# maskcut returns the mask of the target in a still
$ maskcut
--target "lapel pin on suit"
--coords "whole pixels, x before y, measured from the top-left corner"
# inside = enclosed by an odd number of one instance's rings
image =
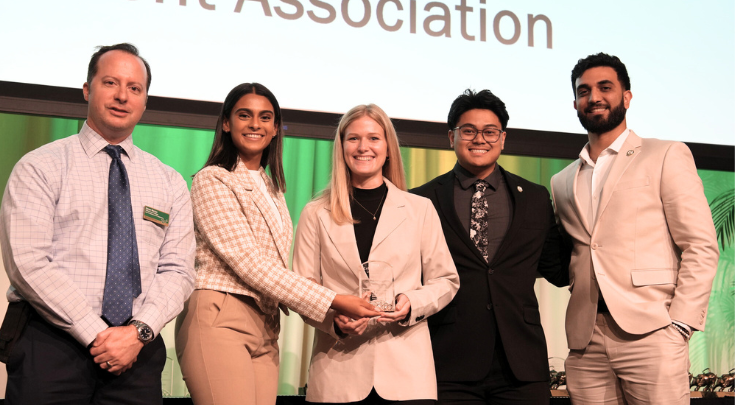
[[[628,150],[626,155],[629,156],[633,155],[634,153],[634,151],[632,150]]]
[[[517,190],[520,192],[523,192],[523,188],[521,186],[517,186]]]

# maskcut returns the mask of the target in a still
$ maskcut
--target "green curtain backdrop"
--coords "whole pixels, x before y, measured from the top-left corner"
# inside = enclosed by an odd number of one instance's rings
[[[696,375],[708,367],[717,374],[725,373],[734,366],[735,350],[735,317],[734,310],[735,286],[732,238],[723,246],[717,275],[713,286],[706,332],[695,334],[690,344],[691,372]],[[286,200],[295,226],[298,222],[302,207],[327,184],[331,168],[332,141],[285,137],[284,162],[287,185]],[[25,153],[42,145],[78,132],[84,120],[43,117],[0,113],[0,189],[4,190],[7,180],[14,165]],[[192,175],[202,167],[208,155],[213,138],[213,131],[146,125],[139,125],[134,132],[134,143],[142,149],[151,153],[181,173],[190,185]],[[314,330],[305,326],[297,315],[287,317],[282,315],[281,362],[279,393],[283,395],[296,394],[305,383]],[[548,340],[550,357],[566,357],[563,323],[567,292],[540,281],[536,287]],[[401,148],[409,187],[415,187],[451,169],[456,161],[453,151],[413,148]],[[500,163],[504,168],[529,180],[548,187],[551,176],[569,164],[572,160],[513,156],[501,156]],[[167,345],[168,359],[162,379],[164,396],[184,396],[188,394],[175,357],[173,327],[170,323],[162,333]],[[709,202],[732,190],[735,180],[734,172],[699,170]],[[561,369],[558,363],[554,363],[557,370]]]

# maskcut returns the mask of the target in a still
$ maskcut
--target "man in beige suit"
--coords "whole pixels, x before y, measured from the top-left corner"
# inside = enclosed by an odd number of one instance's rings
[[[688,404],[688,339],[694,331],[704,329],[709,295],[719,256],[711,214],[689,149],[683,143],[642,138],[627,128],[625,115],[631,101],[630,81],[624,64],[616,57],[601,53],[580,60],[571,73],[575,96],[574,106],[589,139],[578,159],[552,178],[551,185],[557,216],[574,244],[570,273],[571,298],[567,309],[566,330],[570,352],[566,362],[568,388],[573,404]]]

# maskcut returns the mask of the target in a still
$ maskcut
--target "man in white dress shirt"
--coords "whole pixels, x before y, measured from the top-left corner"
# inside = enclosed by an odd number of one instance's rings
[[[26,154],[15,166],[7,184],[0,211],[0,237],[4,264],[12,286],[7,294],[10,304],[0,335],[0,347],[9,372],[5,404],[162,404],[161,373],[166,361],[165,346],[158,332],[180,312],[193,287],[195,247],[191,206],[187,186],[182,176],[133,144],[131,134],[145,110],[151,78],[150,67],[130,43],[101,47],[92,57],[83,91],[88,107],[87,120],[78,134],[53,142]]]
[[[551,185],[557,216],[574,244],[569,276],[571,296],[567,311],[566,330],[570,352],[566,362],[567,384],[573,404],[689,404],[688,368],[688,340],[694,331],[704,329],[711,284],[716,271],[719,255],[712,218],[691,153],[684,143],[639,137],[627,127],[626,112],[631,102],[630,80],[625,65],[616,57],[601,53],[580,60],[571,73],[575,97],[574,106],[589,139],[578,159],[552,178]]]

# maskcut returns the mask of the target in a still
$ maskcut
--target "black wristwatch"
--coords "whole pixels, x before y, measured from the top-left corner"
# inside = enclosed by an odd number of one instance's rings
[[[152,341],[154,337],[154,334],[151,328],[146,324],[140,321],[135,320],[131,320],[127,325],[132,325],[136,327],[138,334],[138,339],[145,345]]]

